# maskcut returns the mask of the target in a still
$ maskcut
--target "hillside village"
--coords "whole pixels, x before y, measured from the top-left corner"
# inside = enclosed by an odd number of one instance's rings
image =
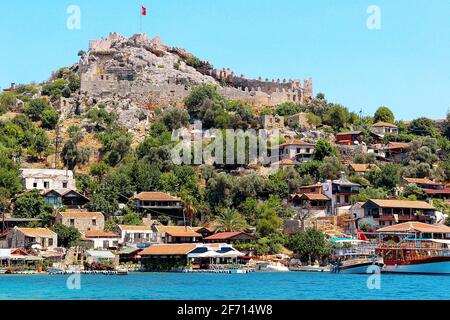
[[[158,37],[150,40],[143,33],[128,38],[112,32],[107,39],[91,40],[88,52],[79,51],[79,63],[55,71],[45,83],[13,84],[0,94],[0,262],[12,270],[29,270],[77,265],[90,270],[111,270],[120,265],[131,269],[151,271],[170,270],[192,264],[201,269],[205,260],[197,259],[202,252],[213,251],[217,269],[231,263],[246,265],[255,260],[278,260],[284,262],[294,257],[304,264],[322,264],[327,260],[331,237],[357,237],[360,232],[375,233],[381,228],[410,223],[426,237],[433,233],[432,226],[440,226],[443,233],[450,233],[450,146],[450,115],[445,119],[418,118],[409,122],[395,118],[395,111],[383,105],[372,115],[357,114],[338,104],[328,101],[324,93],[313,93],[313,80],[272,79],[249,79],[228,69],[217,69],[183,49],[164,46]],[[277,150],[270,153],[280,159],[276,163],[264,164],[246,159],[246,164],[174,164],[170,152],[178,142],[172,139],[173,130],[184,128],[193,133],[195,121],[202,121],[203,129],[262,129],[280,133]],[[203,137],[199,142],[206,146],[213,142],[214,137]],[[280,168],[270,175],[271,165]]]

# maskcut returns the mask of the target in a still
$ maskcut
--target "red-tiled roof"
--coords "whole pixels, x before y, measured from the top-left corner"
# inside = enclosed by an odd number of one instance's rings
[[[204,240],[225,240],[230,239],[234,237],[242,234],[246,235],[250,237],[254,237],[253,236],[242,232],[220,232],[222,233],[218,233],[205,238]]]
[[[280,145],[279,147],[281,148],[287,146],[293,145],[306,146],[314,146],[314,144],[305,142],[305,141],[300,140],[296,139],[290,141]]]
[[[450,195],[450,188],[445,188],[447,189],[424,189],[424,192],[430,195]]]
[[[84,234],[85,238],[120,238],[120,236],[114,233],[115,232],[96,230],[89,230],[91,231],[86,231]]]
[[[354,134],[359,135],[364,133],[361,131],[351,131],[347,132],[342,132],[335,135],[338,137],[346,135],[356,135]]]

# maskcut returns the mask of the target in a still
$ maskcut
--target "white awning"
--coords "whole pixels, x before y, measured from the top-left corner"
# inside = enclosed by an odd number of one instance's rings
[[[201,253],[196,253],[188,254],[188,258],[210,258],[223,256],[221,254],[214,251],[208,250],[210,251],[208,251]]]
[[[86,254],[94,258],[99,259],[111,259],[115,258],[115,256],[112,252],[108,251],[92,250],[88,250],[87,249]]]

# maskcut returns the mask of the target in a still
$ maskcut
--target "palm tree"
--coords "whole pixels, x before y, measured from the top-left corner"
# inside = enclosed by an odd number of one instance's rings
[[[221,211],[216,219],[217,231],[222,232],[238,231],[242,230],[247,227],[247,223],[244,217],[240,213],[233,209],[226,208]]]

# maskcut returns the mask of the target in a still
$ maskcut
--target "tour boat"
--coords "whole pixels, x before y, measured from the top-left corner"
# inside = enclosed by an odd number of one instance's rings
[[[333,247],[331,250],[331,263],[330,272],[344,274],[371,274],[383,267],[383,262],[375,253],[374,247],[369,244],[364,240],[345,238],[336,238],[331,240],[333,243],[341,245],[338,247]]]
[[[392,244],[385,242],[380,244],[376,249],[376,253],[380,255],[383,259],[384,265],[381,272],[393,273],[438,274],[450,274],[450,240],[430,239],[407,239],[399,243]]]

